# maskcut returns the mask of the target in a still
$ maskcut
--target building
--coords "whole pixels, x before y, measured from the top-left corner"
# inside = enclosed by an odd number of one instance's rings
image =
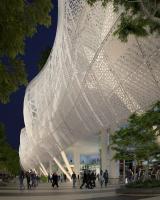
[[[50,162],[55,162],[68,177],[72,173],[71,168],[65,153],[69,151],[74,152],[74,167],[78,174],[80,166],[79,156],[81,152],[92,153],[101,150],[101,166],[103,170],[107,168],[111,177],[115,180],[119,177],[118,163],[112,160],[113,153],[109,147],[109,137],[117,127],[121,126],[134,111],[142,112],[149,106],[160,98],[160,64],[159,60],[160,52],[160,38],[155,36],[145,38],[136,38],[132,35],[126,43],[122,43],[112,35],[119,21],[120,14],[114,13],[112,3],[104,10],[99,2],[92,8],[83,0],[59,0],[58,11],[58,24],[55,42],[50,55],[43,69],[31,82],[27,88],[24,101],[24,115],[25,127],[21,133],[20,149],[19,151],[21,163],[24,169],[37,169],[40,167],[44,174],[48,173],[45,163]],[[59,160],[59,156],[62,156],[68,170],[67,172]]]

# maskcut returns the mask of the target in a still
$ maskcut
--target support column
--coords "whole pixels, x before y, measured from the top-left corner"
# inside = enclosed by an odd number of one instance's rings
[[[78,148],[79,147],[74,146],[73,150],[73,154],[74,166],[74,171],[77,175],[80,174],[80,154]]]
[[[104,172],[107,168],[107,170],[110,170],[110,157],[109,152],[110,154],[109,149],[109,133],[107,131],[103,130],[100,133],[100,167]]]
[[[50,175],[51,175],[53,171],[52,167],[53,165],[53,164],[50,160],[49,165],[49,171]]]
[[[33,171],[37,174],[39,173],[37,171],[34,167]]]
[[[118,184],[119,182],[119,174],[120,176],[119,171],[119,161],[113,160],[114,152],[114,151],[110,149],[110,170],[109,175],[110,173],[111,183],[114,184]]]
[[[101,168],[103,171],[104,172],[107,168],[109,175],[109,180],[111,184],[115,184],[118,183],[119,177],[119,161],[117,161],[113,160],[114,153],[112,149],[109,146],[110,134],[109,129],[107,130],[102,130],[100,134],[100,150],[101,164]]]
[[[48,173],[43,164],[40,162],[40,165],[42,169],[46,176],[48,176]]]
[[[61,164],[55,156],[54,158],[52,154],[48,152],[48,153],[54,161],[56,164],[60,169],[66,176],[71,183],[71,177],[70,176]]]
[[[42,172],[40,168],[40,166],[36,167],[36,169],[39,176],[40,174],[41,176]]]
[[[72,176],[72,172],[73,174],[71,167],[69,163],[66,155],[64,151],[61,151],[61,155],[66,166],[70,175]]]
[[[64,168],[60,163],[56,157],[53,157],[53,159],[58,166],[65,175],[66,175],[70,182],[71,182],[71,178],[67,172]]]
[[[46,176],[46,174],[42,167],[40,166],[39,168],[43,175]]]

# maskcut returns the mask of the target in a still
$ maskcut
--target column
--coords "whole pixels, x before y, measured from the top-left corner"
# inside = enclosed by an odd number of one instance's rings
[[[73,150],[73,154],[74,166],[74,170],[77,175],[80,173],[80,153],[78,149],[78,147],[74,146]]]
[[[50,160],[49,165],[49,170],[50,176],[53,172],[53,164]]]
[[[109,175],[110,173],[111,183],[114,184],[118,184],[119,182],[119,174],[120,176],[119,171],[119,159],[118,161],[114,160],[113,161],[114,151],[110,149],[110,170]]]
[[[42,167],[41,165],[40,168],[40,169],[43,175],[45,176],[49,175],[48,174],[47,175],[45,171]]]
[[[107,130],[102,130],[100,133],[100,154],[101,164],[101,168],[104,172],[107,168],[109,175],[109,180],[111,184],[115,184],[118,183],[119,177],[119,161],[117,161],[113,160],[114,153],[112,149],[111,149],[109,145],[110,139],[110,131],[109,129]]]
[[[101,164],[100,168],[104,171],[107,169],[109,172],[110,168],[110,163],[109,146],[108,148],[109,142],[109,133],[107,131],[103,130],[100,133],[100,166]]]
[[[53,159],[60,169],[66,176],[71,183],[71,177],[70,176],[61,164],[56,157],[53,157]]]
[[[61,155],[66,166],[70,175],[72,176],[72,172],[73,173],[70,165],[67,157],[64,151],[61,151]]]
[[[48,173],[43,164],[40,162],[40,164],[41,168],[46,176],[48,176]]]

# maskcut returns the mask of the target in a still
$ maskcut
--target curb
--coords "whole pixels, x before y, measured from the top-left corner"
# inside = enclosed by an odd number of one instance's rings
[[[122,194],[142,194],[147,195],[145,194],[149,195],[147,194],[156,195],[160,195],[160,187],[156,188],[127,188],[123,187],[125,188],[119,188],[115,190],[117,192],[115,193]]]

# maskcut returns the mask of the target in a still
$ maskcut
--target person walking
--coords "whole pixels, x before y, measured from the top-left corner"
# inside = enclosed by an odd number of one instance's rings
[[[30,172],[27,172],[26,174],[27,184],[27,188],[30,189],[31,189],[31,176]]]
[[[61,184],[63,181],[63,173],[62,175],[61,173],[60,178]]]
[[[75,173],[74,171],[71,177],[73,182],[73,188],[75,188],[76,180],[77,178]]]
[[[96,175],[92,170],[91,177],[91,182],[92,188],[96,187]]]
[[[36,176],[35,172],[31,170],[30,174],[31,178],[31,187],[34,188],[36,187]]]
[[[105,170],[104,174],[103,175],[105,186],[106,187],[107,187],[108,181],[108,170]]]
[[[58,182],[58,175],[55,173],[53,173],[52,178],[52,185],[53,189],[56,184],[57,188],[59,187]]]
[[[102,189],[102,187],[104,182],[103,171],[101,169],[99,179],[100,181],[100,185]]]
[[[67,178],[65,174],[63,174],[64,183],[65,181],[66,183]]]
[[[129,168],[128,168],[126,172],[126,180],[127,178],[126,183],[128,183],[132,182],[133,174],[132,170]]]
[[[21,170],[19,175],[20,189],[21,190],[25,189],[24,183],[23,183],[25,176],[24,172],[25,171]]]
[[[82,184],[81,184],[80,188],[81,190],[86,183],[87,186],[87,182],[88,180],[86,171],[84,171]]]
[[[52,182],[51,181],[51,176],[48,172],[48,178],[47,176],[48,180],[48,183]]]

